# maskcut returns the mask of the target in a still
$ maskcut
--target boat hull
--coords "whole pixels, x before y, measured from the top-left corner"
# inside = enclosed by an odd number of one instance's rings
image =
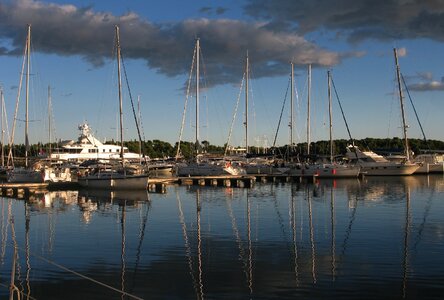
[[[86,176],[78,179],[78,183],[81,187],[88,188],[100,189],[121,190],[139,190],[148,188],[148,175],[144,175],[122,176],[117,175],[115,176]]]
[[[241,168],[231,166],[231,164],[219,165],[215,164],[201,163],[191,163],[189,164],[178,164],[176,167],[176,173],[178,177],[185,176],[207,176],[230,175],[238,175],[245,174],[245,170]]]
[[[153,177],[171,177],[173,174],[173,166],[171,165],[169,166],[150,166],[149,169],[149,175]]]
[[[289,175],[294,176],[316,176],[319,178],[344,178],[357,177],[360,173],[361,169],[359,166],[349,165],[322,164],[316,165],[305,165],[292,167],[289,172]]]
[[[429,173],[444,173],[444,164],[443,162],[439,162],[434,164],[429,164]]]
[[[390,163],[386,164],[377,163],[371,164],[361,165],[361,172],[368,176],[390,176],[409,175],[413,174],[421,165],[415,164],[392,164]]]
[[[269,165],[248,165],[248,164],[244,166],[244,167],[247,174],[265,174],[269,175],[278,174],[284,174],[288,172],[290,168],[281,167],[277,167]]]
[[[416,174],[426,174],[430,173],[430,164],[428,163],[421,163],[419,168],[413,173]]]
[[[44,181],[44,173],[37,171],[29,169],[23,168],[14,168],[14,169],[7,171],[7,181],[10,183],[43,183]]]

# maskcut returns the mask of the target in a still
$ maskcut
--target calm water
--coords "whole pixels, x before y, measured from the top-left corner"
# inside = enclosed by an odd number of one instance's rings
[[[293,183],[259,183],[252,189],[170,186],[166,194],[122,193],[53,192],[26,201],[1,197],[0,298],[8,298],[14,245],[18,250],[15,286],[22,292],[22,299],[244,299],[296,298],[301,299],[374,299],[378,298],[401,299],[441,299],[444,292],[444,176],[417,176],[411,177],[367,178],[363,180],[322,180],[315,184]]]

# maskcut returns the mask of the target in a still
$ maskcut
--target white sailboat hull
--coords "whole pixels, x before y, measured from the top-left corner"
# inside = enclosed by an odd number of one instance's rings
[[[247,164],[243,167],[245,168],[247,174],[284,174],[288,172],[290,168],[282,167],[277,167],[269,165],[259,165]]]
[[[111,175],[107,174],[106,175],[100,174],[98,175],[92,175],[79,178],[78,182],[81,187],[88,188],[100,189],[121,190],[136,190],[147,189],[148,185],[148,175],[127,175],[115,174]]]
[[[360,174],[361,170],[360,166],[348,165],[324,164],[315,164],[313,165],[307,165],[295,166],[290,169],[289,175],[294,176],[316,176],[320,178],[337,178],[356,177]]]
[[[444,173],[444,164],[443,162],[439,162],[434,164],[429,164],[429,173]]]
[[[420,166],[419,164],[412,164],[408,163],[404,164],[400,163],[368,163],[364,164],[361,164],[361,172],[368,176],[389,176],[406,175],[410,175],[414,173]]]

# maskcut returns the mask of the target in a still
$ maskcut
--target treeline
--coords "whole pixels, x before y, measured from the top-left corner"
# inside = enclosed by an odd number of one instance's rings
[[[132,152],[139,153],[139,149],[142,148],[143,153],[151,158],[159,158],[172,157],[176,156],[178,142],[173,145],[167,142],[158,140],[151,140],[142,142],[141,145],[138,141],[134,140],[123,143]],[[404,144],[402,139],[396,137],[394,138],[367,138],[354,141],[355,145],[362,149],[370,149],[376,152],[383,153],[391,153],[402,152],[404,148]],[[430,140],[426,141],[419,139],[409,139],[409,145],[412,151],[417,154],[422,150],[444,150],[444,142],[437,140]],[[330,149],[330,145],[329,141],[319,141],[310,143],[310,155],[329,155]],[[201,151],[217,155],[223,155],[225,149],[225,145],[221,146],[213,145],[206,141],[202,141],[200,147]],[[49,152],[49,144],[43,144],[39,143],[31,145],[28,154],[30,156],[43,156]],[[267,149],[255,147],[250,147],[250,154],[281,154],[286,152],[288,147],[284,146],[274,149]],[[191,158],[195,152],[195,147],[194,143],[185,141],[180,143],[181,155],[185,158]],[[347,145],[351,144],[349,140],[341,139],[333,141],[333,150],[336,155],[341,155],[345,154]],[[303,155],[307,154],[307,143],[298,143],[293,149],[293,153]],[[13,152],[14,157],[21,157],[25,156],[25,148],[24,144],[14,145]],[[55,143],[50,145],[52,149],[57,148],[57,144]],[[6,157],[9,149],[5,146],[4,151]],[[113,144],[112,140],[109,144]]]

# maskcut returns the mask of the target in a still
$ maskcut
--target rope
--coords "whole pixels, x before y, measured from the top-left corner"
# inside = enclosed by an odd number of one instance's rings
[[[420,127],[420,129],[422,133],[424,141],[429,149],[430,149],[430,146],[428,144],[428,142],[425,134],[421,123],[418,116],[416,109],[411,96],[409,90],[407,86],[403,75],[401,74],[402,81],[404,85],[408,96],[411,104],[413,108],[416,118]]]
[[[70,269],[66,267],[52,261],[42,256],[32,253],[29,254],[44,261],[47,263],[80,277],[107,288],[117,292],[134,299],[138,299],[142,300],[143,298],[133,295],[106,284],[97,280]],[[16,246],[18,250],[24,251],[26,250],[22,248],[17,246]]]
[[[288,92],[290,86],[291,80],[291,78],[290,77],[287,87],[283,103],[281,110],[279,119],[278,124],[275,135],[273,143],[273,148],[275,147],[278,134],[279,131],[282,118],[284,109],[286,103]],[[293,126],[293,125],[294,124],[290,125]]]
[[[25,46],[23,53],[23,59],[21,71],[20,76],[18,91],[17,95],[13,122],[12,131],[9,142],[9,146],[8,161],[7,165],[10,166],[14,166],[13,152],[14,138],[16,125],[16,121],[18,114],[18,112],[20,97],[23,81],[23,77],[26,59],[26,54],[29,50],[27,46],[28,45],[27,40]]]
[[[224,157],[225,156],[227,155],[228,147],[229,147],[233,129],[233,127],[236,117],[241,95],[245,78],[245,72],[244,74],[241,83],[241,84],[238,96],[237,101],[234,112],[232,120],[228,137],[227,142],[224,153]]]
[[[352,150],[355,154],[357,160],[358,159],[358,155],[356,151],[354,140],[352,137],[347,121],[345,115],[341,102],[338,95],[336,87],[333,80],[332,74],[330,72],[330,78],[335,94],[337,100],[339,105],[344,122],[351,142],[353,147]]]
[[[339,105],[344,122],[349,136],[350,140],[354,146],[354,141],[351,135],[351,133],[347,122],[343,108],[337,92],[337,90],[332,77],[331,78],[332,85],[335,93],[335,95]]]
[[[143,141],[142,138],[141,133],[140,126],[139,122],[136,121],[138,120],[137,115],[135,109],[133,100],[132,95],[130,88],[127,74],[126,69],[126,67],[124,61],[123,56],[121,53],[121,58],[124,74],[125,80],[127,87],[130,100],[132,109],[133,115],[135,122],[139,141]],[[145,161],[145,165],[148,170],[148,168],[147,159],[145,154],[144,153],[144,143],[142,143],[142,154]]]
[[[186,96],[182,118],[181,128],[180,129],[178,142],[176,156],[176,160],[178,159],[180,152],[180,146],[184,128],[185,124],[186,110],[187,108],[190,91],[191,83],[193,72],[196,57],[196,53],[197,47],[195,46],[193,54],[192,62],[191,67],[189,74],[188,85],[187,84]]]

